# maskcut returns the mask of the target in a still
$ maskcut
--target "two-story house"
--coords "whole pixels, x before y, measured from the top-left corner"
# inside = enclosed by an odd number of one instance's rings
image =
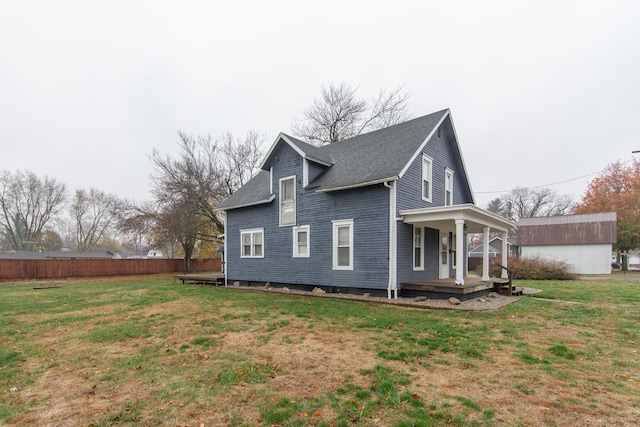
[[[453,278],[457,285],[464,285],[466,273],[465,235],[472,232],[484,233],[487,241],[489,231],[505,233],[515,224],[474,205],[474,198],[449,109],[322,147],[315,147],[285,134],[279,135],[264,158],[259,172],[246,184],[217,207],[225,216],[225,273],[227,281],[253,285],[269,282],[274,285],[305,288],[320,287],[330,291],[381,294],[397,298],[403,283],[419,280]],[[488,255],[486,258],[483,280],[488,280]]]

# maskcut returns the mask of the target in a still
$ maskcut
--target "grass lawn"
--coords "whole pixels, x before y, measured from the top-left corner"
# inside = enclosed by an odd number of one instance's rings
[[[640,415],[640,281],[516,282],[542,291],[494,312],[469,312],[411,309],[345,300],[264,293],[227,288],[199,287],[174,283],[169,277],[152,276],[64,282],[60,288],[33,290],[34,283],[0,283],[0,425],[110,426],[115,425],[166,426],[516,426],[639,425]]]

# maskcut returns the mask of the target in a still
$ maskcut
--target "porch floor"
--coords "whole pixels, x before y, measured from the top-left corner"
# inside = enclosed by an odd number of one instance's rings
[[[446,298],[454,296],[460,299],[465,299],[474,298],[494,291],[495,285],[500,285],[508,282],[508,279],[498,278],[491,278],[487,281],[482,281],[481,277],[473,276],[469,276],[464,279],[464,285],[455,285],[455,278],[425,280],[405,282],[401,283],[400,295],[409,297],[422,296],[426,296],[432,298]]]

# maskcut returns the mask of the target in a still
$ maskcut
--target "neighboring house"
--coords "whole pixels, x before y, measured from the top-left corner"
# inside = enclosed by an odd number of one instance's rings
[[[220,204],[216,209],[225,213],[225,272],[227,281],[252,285],[265,284],[305,287],[316,286],[332,291],[357,293],[368,292],[397,297],[403,282],[454,277],[456,284],[464,285],[466,273],[465,234],[483,232],[487,241],[489,232],[506,233],[515,224],[476,205],[449,109],[322,147],[315,147],[285,134],[278,136],[263,160],[260,171],[246,184]],[[482,280],[488,280],[488,256]]]
[[[612,245],[616,243],[617,231],[617,216],[615,212],[589,214],[526,218],[521,219],[518,224],[518,242],[522,258],[540,258],[567,262],[577,274],[611,274],[611,267]]]
[[[468,267],[469,271],[473,271],[483,263],[484,249],[484,244],[481,244],[468,251]],[[494,237],[489,241],[488,250],[488,258],[501,258],[503,249],[503,241],[501,237]],[[507,248],[506,252],[508,257],[518,257],[518,248],[515,238],[507,238]]]
[[[502,255],[502,237],[495,237],[489,241],[489,256],[493,258]],[[507,238],[508,255],[509,257],[518,256],[518,248],[516,244],[515,245],[516,239],[514,238]],[[468,251],[468,257],[473,258],[483,258],[483,245],[479,245]]]
[[[640,250],[635,249],[637,250],[632,250],[628,252],[628,266],[630,266],[637,267],[640,263]]]

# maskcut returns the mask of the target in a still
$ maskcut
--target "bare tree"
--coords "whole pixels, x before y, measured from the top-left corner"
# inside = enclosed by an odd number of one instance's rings
[[[571,197],[567,195],[560,195],[554,190],[547,188],[536,188],[516,187],[510,192],[501,197],[503,211],[502,215],[516,222],[521,218],[548,216],[565,215],[571,213],[573,204]]]
[[[320,98],[314,98],[313,105],[303,112],[304,119],[293,121],[292,130],[298,136],[315,145],[324,145],[359,135],[359,134],[386,127],[399,123],[408,119],[407,106],[409,95],[402,91],[402,86],[390,91],[381,89],[377,97],[369,101],[359,98],[356,93],[357,89],[343,82],[338,85],[332,84],[321,86],[321,94]]]
[[[243,140],[227,132],[218,142],[220,152],[219,159],[219,163],[220,181],[218,186],[222,193],[219,201],[231,194],[250,180],[256,171],[261,159],[261,152],[260,147],[265,139],[264,135],[259,135],[254,131],[249,131]]]
[[[116,208],[118,205],[116,197],[105,193],[102,191],[93,188],[88,191],[83,190],[77,190],[75,194],[70,208],[70,212],[74,223],[75,233],[75,239],[78,251],[82,252],[91,251],[100,241],[113,223],[116,216]]]
[[[66,198],[66,188],[65,184],[48,177],[41,179],[32,172],[28,171],[12,174],[8,171],[2,171],[0,175],[0,232],[14,250],[20,250],[35,249],[46,226],[58,213],[63,206]]]
[[[223,199],[249,180],[259,164],[261,139],[255,132],[249,132],[245,139],[236,138],[228,132],[220,140],[215,141],[209,136],[193,136],[183,132],[179,132],[180,155],[176,158],[162,155],[155,149],[150,157],[154,167],[152,182],[153,203],[135,206],[131,204],[123,213],[119,223],[120,229],[129,232],[145,228],[150,229],[155,246],[167,248],[179,243],[185,262],[184,267],[185,271],[191,271],[191,258],[199,241],[219,241],[224,231],[224,225],[214,209]]]

